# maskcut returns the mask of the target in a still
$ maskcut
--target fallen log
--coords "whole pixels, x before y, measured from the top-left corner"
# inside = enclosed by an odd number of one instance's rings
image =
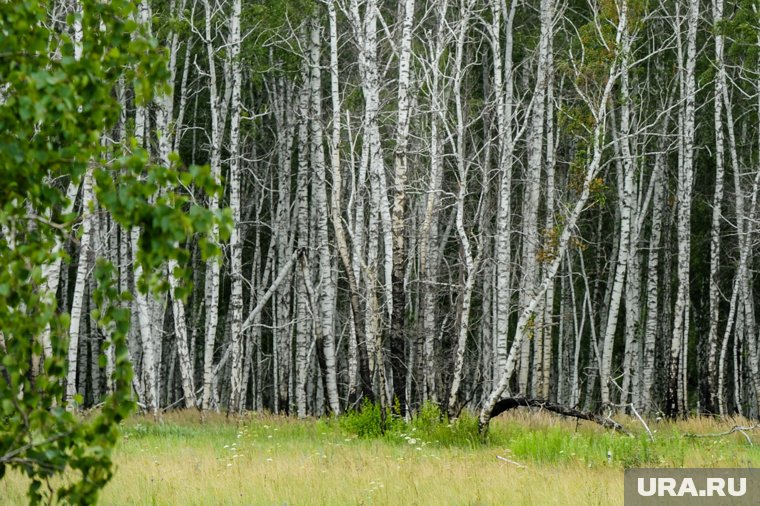
[[[511,397],[500,400],[496,403],[491,414],[491,419],[505,412],[520,407],[532,407],[544,409],[558,414],[564,416],[591,421],[604,427],[610,429],[623,433],[627,435],[631,435],[622,425],[609,418],[605,418],[594,413],[584,412],[579,410],[540,399],[534,399],[523,397]]]

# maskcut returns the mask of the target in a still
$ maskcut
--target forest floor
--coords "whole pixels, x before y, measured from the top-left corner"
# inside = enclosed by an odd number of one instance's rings
[[[454,424],[441,423],[430,410],[408,424],[397,420],[384,435],[375,434],[370,415],[351,415],[335,420],[304,420],[256,414],[234,419],[214,414],[202,424],[198,411],[168,413],[158,422],[137,415],[123,424],[123,437],[115,452],[115,476],[101,495],[101,505],[220,505],[224,504],[309,505],[387,504],[392,505],[480,505],[503,504],[530,505],[623,505],[623,472],[626,467],[760,467],[760,430],[697,438],[688,435],[724,433],[737,425],[753,425],[745,419],[722,420],[701,417],[678,422],[654,421],[649,426],[653,433],[653,442],[636,418],[618,418],[634,435],[617,434],[588,422],[563,419],[552,414],[521,408],[494,419],[486,445],[477,438],[475,417],[464,416]],[[1,504],[24,504],[26,481],[19,473],[9,473],[0,483]]]

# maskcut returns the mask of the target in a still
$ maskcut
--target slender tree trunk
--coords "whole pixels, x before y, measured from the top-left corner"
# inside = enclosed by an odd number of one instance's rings
[[[308,135],[308,120],[309,90],[306,84],[308,80],[308,69],[305,64],[302,69],[303,81],[303,86],[299,94],[298,158],[297,205],[298,237],[297,243],[299,251],[308,251],[310,242],[309,197],[309,186],[308,181],[309,173],[308,156],[309,152]],[[305,272],[301,272],[301,276],[296,276],[301,282],[296,284],[296,313],[297,317],[296,332],[296,401],[298,418],[304,418],[307,414],[307,395],[306,388],[308,361],[308,351],[311,340],[310,317],[308,311],[308,300],[305,285],[306,281],[302,278]]]
[[[338,63],[338,31],[335,0],[331,0],[328,4],[330,39],[330,66],[332,110],[332,134],[330,140],[331,153],[332,197],[330,212],[338,250],[348,282],[353,331],[357,348],[356,353],[350,353],[348,369],[359,370],[361,390],[370,400],[374,399],[366,339],[364,313],[361,307],[359,286],[351,258],[341,211],[342,197],[341,140],[341,111],[339,94]],[[356,394],[352,395],[354,374],[349,374],[349,401],[355,400]],[[354,355],[358,360],[358,366],[354,363]]]
[[[666,196],[665,187],[666,183],[663,179],[664,155],[659,153],[655,157],[653,176],[654,191],[647,271],[646,304],[647,316],[645,326],[644,348],[642,370],[642,392],[640,407],[646,412],[654,412],[656,408],[653,402],[653,391],[656,362],[655,358],[660,314],[658,310],[659,286],[660,282],[659,271],[659,264],[663,211]]]
[[[234,224],[230,240],[231,266],[230,274],[232,283],[230,299],[231,313],[231,337],[232,341],[231,388],[228,410],[242,412],[245,406],[245,399],[242,394],[244,381],[247,383],[247,378],[243,376],[243,363],[245,335],[242,330],[243,308],[243,283],[242,260],[243,227],[241,219],[242,168],[239,155],[240,143],[241,101],[242,72],[240,59],[241,29],[241,0],[233,0],[230,20],[229,53],[229,64],[232,70],[231,116],[230,131],[230,181],[230,205]]]
[[[677,269],[678,285],[674,314],[674,319],[670,350],[670,359],[668,385],[668,392],[665,412],[670,416],[683,415],[682,406],[684,400],[679,394],[679,378],[682,372],[678,366],[686,361],[680,358],[688,352],[684,345],[689,331],[688,308],[689,303],[691,232],[691,201],[694,173],[695,105],[696,85],[695,76],[696,54],[696,35],[699,12],[699,4],[697,0],[689,0],[689,7],[687,17],[687,33],[685,67],[683,73],[684,86],[683,109],[682,153],[679,165],[678,192],[678,222],[677,226],[678,242],[678,265]]]
[[[517,1],[512,1],[505,22],[504,69],[501,64],[501,24],[502,10],[500,1],[492,0],[491,7],[493,19],[490,35],[494,62],[494,84],[497,106],[497,121],[499,145],[499,161],[500,181],[495,244],[496,281],[495,308],[496,329],[494,347],[494,365],[492,375],[494,381],[502,376],[506,368],[507,350],[507,338],[509,322],[510,304],[512,296],[511,288],[512,256],[511,231],[512,212],[511,208],[512,188],[512,112],[514,71],[512,61],[513,39],[512,31]]]
[[[430,102],[431,106],[430,125],[430,172],[428,190],[425,196],[425,210],[420,232],[419,251],[420,274],[423,276],[421,313],[422,333],[422,399],[437,402],[435,346],[436,338],[439,331],[436,302],[438,291],[436,284],[438,277],[439,259],[436,255],[436,246],[439,234],[441,191],[443,172],[442,140],[440,130],[442,102],[441,67],[445,62],[444,50],[445,46],[444,33],[449,0],[443,0],[437,5],[435,35],[432,41],[433,63],[430,81]]]
[[[320,326],[321,342],[323,348],[318,352],[318,356],[324,356],[324,364],[319,363],[326,368],[322,372],[324,376],[326,399],[333,414],[338,415],[341,411],[337,383],[337,378],[334,321],[335,317],[335,301],[336,295],[334,290],[332,256],[329,245],[328,230],[328,219],[329,213],[327,199],[325,162],[324,157],[321,102],[322,98],[320,61],[321,49],[320,42],[322,27],[316,17],[312,22],[310,33],[310,51],[311,143],[311,159],[314,177],[312,189],[317,215],[316,239],[319,263],[318,276],[318,310],[315,314],[314,327]]]
[[[92,212],[90,207],[94,205],[92,170],[88,168],[83,176],[82,217],[82,225],[83,231],[80,241],[81,246],[79,259],[77,267],[73,301],[71,303],[68,352],[68,368],[67,372],[65,402],[68,410],[72,410],[76,408],[74,397],[77,392],[77,367],[80,348],[80,332],[83,315],[83,309],[86,304],[84,297],[89,273],[92,238]]]
[[[277,269],[281,270],[288,260],[292,247],[293,235],[291,224],[291,153],[295,135],[295,125],[292,112],[292,85],[279,76],[273,84],[275,122],[278,131],[277,156],[278,195],[275,220],[274,241],[276,245]],[[277,414],[288,406],[288,379],[290,375],[290,341],[291,293],[290,280],[286,279],[278,290],[273,307],[275,326],[273,330],[272,360],[273,380],[273,411]]]
[[[458,311],[459,318],[454,359],[454,368],[447,406],[449,416],[453,418],[459,410],[458,397],[463,374],[464,358],[469,330],[470,306],[476,276],[477,260],[473,258],[471,242],[465,227],[464,219],[469,165],[466,150],[466,128],[465,106],[462,95],[466,34],[469,27],[471,12],[469,3],[461,3],[460,16],[456,39],[456,47],[453,84],[456,115],[455,152],[459,183],[456,205],[456,226],[461,255],[464,265],[464,285],[460,294],[461,304]]]
[[[629,87],[628,60],[631,44],[630,35],[626,29],[623,35],[621,52],[622,56],[620,81],[621,109],[620,129],[616,140],[622,160],[618,167],[623,169],[623,177],[618,179],[623,181],[621,208],[620,213],[618,254],[606,328],[604,333],[600,375],[601,399],[603,405],[611,404],[612,400],[610,392],[612,359],[614,343],[618,320],[618,314],[625,285],[631,242],[631,231],[634,176],[635,169],[630,151],[629,137],[630,133],[630,113],[628,105],[630,97]],[[627,2],[622,2],[621,7],[621,16],[626,16]]]
[[[714,106],[715,152],[715,163],[716,171],[713,198],[713,207],[710,240],[709,318],[707,379],[710,395],[705,410],[712,413],[717,408],[718,384],[717,376],[718,340],[721,296],[720,295],[720,239],[722,212],[724,177],[724,140],[722,116],[723,105],[722,99],[725,86],[724,37],[719,26],[723,18],[723,0],[713,0],[712,4],[713,12],[713,25],[717,27],[715,33],[715,63],[717,67],[717,73],[713,100]]]
[[[553,35],[554,7],[554,0],[541,0],[541,25],[536,68],[536,80],[534,93],[530,135],[527,141],[527,162],[522,212],[522,274],[520,282],[520,313],[524,312],[527,307],[531,305],[539,285],[541,267],[538,262],[538,255],[541,235],[538,228],[538,214],[540,199],[543,159],[547,81],[550,39]],[[521,345],[518,380],[518,389],[520,394],[528,394],[531,365],[529,340],[521,340]],[[530,333],[537,336],[536,321],[538,314],[530,315]],[[541,313],[540,303],[535,309]]]
[[[212,409],[212,401],[213,363],[218,322],[219,304],[220,262],[219,258],[211,258],[207,264],[205,285],[206,317],[204,354],[203,399],[202,407],[204,411]],[[210,159],[211,174],[215,181],[221,181],[221,166],[220,153],[221,139],[223,134],[224,122],[221,118],[217,80],[217,75],[212,33],[212,19],[213,11],[208,0],[204,0],[205,14],[205,32],[206,46],[209,68],[209,102],[211,121],[211,136]],[[219,208],[218,196],[214,194],[209,199],[209,211],[216,212]],[[211,242],[219,243],[219,231],[218,224],[213,223],[211,233]]]
[[[555,172],[554,109],[554,79],[553,50],[552,38],[550,36],[548,42],[549,46],[547,57],[547,103],[545,116],[546,120],[546,158],[545,162],[546,178],[545,233],[551,238],[556,234],[555,223]],[[540,357],[540,362],[534,368],[536,386],[534,390],[537,397],[549,400],[551,384],[553,341],[555,285],[552,281],[547,289],[541,317],[541,326],[537,329],[539,338],[535,343],[541,347],[536,349],[536,356]]]
[[[405,305],[406,299],[404,281],[406,265],[406,235],[405,218],[406,212],[408,147],[410,107],[409,90],[412,30],[414,17],[415,0],[405,0],[404,4],[401,41],[399,47],[398,112],[396,143],[394,155],[394,199],[392,211],[392,220],[393,264],[391,277],[392,287],[392,312],[390,342],[390,355],[393,378],[394,395],[400,406],[402,415],[407,412],[406,381],[408,371],[406,361]]]
[[[614,60],[610,65],[608,78],[598,104],[590,104],[596,124],[592,136],[592,155],[587,167],[581,193],[571,211],[565,219],[565,225],[558,239],[556,253],[552,260],[546,268],[543,280],[533,293],[533,297],[521,312],[518,321],[515,336],[508,357],[505,371],[480,412],[479,425],[481,432],[487,430],[493,408],[508,388],[509,383],[514,372],[518,354],[523,344],[527,331],[527,327],[539,305],[541,298],[556,274],[564,254],[568,246],[572,231],[585,206],[590,194],[590,185],[597,175],[601,164],[603,135],[607,113],[607,105],[617,73],[617,65]],[[624,7],[619,14],[615,47],[619,47],[623,32],[627,29],[626,9]]]

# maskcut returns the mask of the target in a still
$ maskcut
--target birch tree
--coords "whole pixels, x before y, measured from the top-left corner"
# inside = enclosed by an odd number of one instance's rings
[[[404,285],[406,262],[406,228],[405,223],[407,191],[410,101],[409,95],[411,48],[415,0],[405,0],[403,12],[401,40],[399,46],[398,113],[396,144],[394,155],[394,195],[391,226],[393,263],[391,276],[392,292],[392,308],[390,346],[390,354],[393,377],[393,386],[394,396],[400,404],[402,414],[406,413],[407,408],[406,389],[406,379],[409,372],[406,362],[406,337],[405,333],[406,307],[406,298]]]
[[[212,394],[213,364],[218,321],[220,265],[218,259],[214,258],[207,262],[205,285],[205,337],[203,371],[203,410],[209,410],[212,406]],[[221,115],[217,80],[216,53],[213,42],[212,31],[213,11],[208,0],[204,0],[205,17],[204,24],[204,39],[209,69],[209,104],[211,120],[210,145],[210,165],[212,177],[217,181],[221,181],[221,146],[224,124],[221,120]],[[210,196],[209,203],[209,210],[213,212],[219,209],[219,196],[215,194]],[[217,225],[212,225],[211,237],[213,241],[219,241],[219,231]]]
[[[319,311],[315,314],[318,318],[314,325],[319,326],[323,344],[325,387],[331,412],[338,416],[340,412],[340,404],[338,395],[334,322],[336,296],[334,286],[332,256],[328,241],[328,212],[326,181],[326,170],[323,150],[321,73],[320,62],[321,49],[320,40],[323,26],[314,18],[310,31],[310,99],[311,159],[313,170],[313,199],[317,214],[317,224],[316,237],[319,267],[318,271],[319,287]]]
[[[681,125],[682,129],[678,173],[678,223],[677,227],[678,241],[678,289],[675,303],[672,338],[671,337],[668,389],[666,412],[672,416],[684,413],[684,392],[679,387],[679,380],[686,371],[685,365],[688,350],[686,346],[689,330],[688,310],[690,281],[689,277],[691,237],[691,199],[694,176],[695,100],[696,96],[695,66],[696,62],[696,37],[699,14],[699,3],[694,0],[689,0],[687,17],[686,52],[683,62],[684,67],[683,72]]]
[[[481,432],[487,430],[493,408],[508,388],[511,378],[514,373],[517,359],[528,331],[527,327],[539,305],[541,298],[556,274],[572,235],[572,230],[584,208],[591,192],[591,186],[597,175],[601,165],[602,147],[607,117],[607,103],[618,74],[618,54],[609,65],[609,71],[605,79],[603,87],[596,102],[587,103],[595,122],[591,140],[591,157],[585,170],[581,193],[565,220],[565,227],[559,237],[557,249],[552,261],[546,268],[543,278],[526,307],[521,311],[508,357],[505,371],[484,404],[479,416],[479,427]],[[623,34],[627,28],[627,8],[625,2],[620,7],[614,47],[619,48]]]
[[[243,376],[244,335],[242,327],[243,317],[243,283],[242,258],[243,226],[241,222],[241,203],[242,169],[239,155],[241,112],[241,100],[242,72],[240,58],[241,30],[241,0],[233,0],[230,19],[229,52],[229,63],[232,75],[230,142],[230,205],[234,225],[230,240],[232,291],[230,298],[231,312],[232,361],[231,366],[231,387],[229,409],[241,412],[245,406],[245,399],[242,394],[247,378]]]

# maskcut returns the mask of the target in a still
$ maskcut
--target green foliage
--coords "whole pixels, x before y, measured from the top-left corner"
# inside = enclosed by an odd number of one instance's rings
[[[431,402],[427,402],[422,405],[409,424],[415,435],[420,441],[434,446],[447,447],[466,447],[470,448],[478,446],[481,440],[478,431],[478,422],[477,417],[467,411],[463,411],[457,419],[450,421],[445,417],[437,405]]]
[[[403,444],[426,446],[430,445],[448,447],[473,447],[480,442],[477,427],[477,418],[466,411],[457,419],[450,422],[445,418],[437,405],[429,402],[424,403],[409,421],[397,416],[387,416],[386,431],[382,431],[380,407],[365,400],[361,410],[346,413],[338,419],[338,425],[344,431],[362,438],[370,439],[383,438],[388,441]]]
[[[411,423],[412,427],[429,434],[441,425],[442,417],[442,413],[439,407],[434,403],[426,401],[419,409],[413,418]]]
[[[729,59],[735,61],[741,66],[754,66],[757,61],[758,53],[758,30],[760,26],[760,12],[753,1],[747,0],[741,0],[735,5],[736,10],[731,17],[727,17],[716,27],[718,32],[727,36],[727,42],[726,53]]]
[[[188,256],[180,246],[192,234],[205,232],[220,219],[192,206],[187,198],[166,189],[181,180],[217,192],[204,169],[191,168],[188,177],[175,168],[147,167],[147,154],[138,150],[106,168],[97,162],[103,158],[100,136],[117,122],[121,110],[112,90],[121,76],[132,85],[137,101],[146,103],[168,75],[161,49],[131,19],[135,4],[124,0],[109,1],[79,0],[83,12],[69,15],[64,26],[52,26],[47,14],[53,9],[49,2],[23,1],[5,3],[0,11],[0,169],[4,181],[0,188],[0,344],[0,479],[10,465],[30,477],[28,497],[33,504],[49,498],[74,504],[94,504],[99,491],[112,476],[111,452],[119,435],[117,424],[134,409],[131,386],[132,373],[126,342],[131,317],[124,302],[128,294],[117,293],[113,265],[99,260],[95,269],[94,318],[115,353],[114,390],[97,413],[84,418],[62,407],[66,374],[69,316],[56,311],[55,294],[46,293],[46,270],[55,265],[57,245],[74,236],[75,216],[64,212],[67,206],[65,184],[79,184],[86,170],[93,170],[99,204],[125,227],[142,226],[140,261],[146,273],[139,289],[165,288],[153,275],[154,268],[172,257],[181,262]],[[41,336],[49,329],[53,353],[38,367],[42,353]],[[77,58],[71,34],[77,19],[82,27],[81,56]],[[53,491],[49,480],[59,474],[69,480]]]
[[[313,0],[264,0],[254,3],[244,3],[241,15],[241,23],[245,26],[250,26],[254,28],[244,40],[241,46],[241,59],[245,68],[249,70],[247,74],[249,84],[257,87],[261,87],[263,72],[276,71],[295,76],[300,71],[301,62],[297,51],[282,50],[278,46],[274,49],[266,44],[261,44],[262,40],[273,37],[289,40],[289,34],[293,26],[297,26],[317,11],[318,3]]]
[[[339,420],[340,426],[346,431],[362,438],[373,438],[382,436],[383,434],[381,415],[381,409],[379,404],[374,404],[365,398],[360,410],[351,411],[343,415]]]
[[[565,428],[552,427],[541,430],[532,430],[519,424],[510,424],[506,431],[498,436],[502,445],[508,447],[512,455],[519,460],[529,459],[538,463],[575,462],[579,461],[589,466],[606,465],[608,452],[613,465],[626,467],[676,465],[683,461],[684,449],[677,440],[665,439],[652,443],[646,434],[630,437],[614,433],[570,432]]]

